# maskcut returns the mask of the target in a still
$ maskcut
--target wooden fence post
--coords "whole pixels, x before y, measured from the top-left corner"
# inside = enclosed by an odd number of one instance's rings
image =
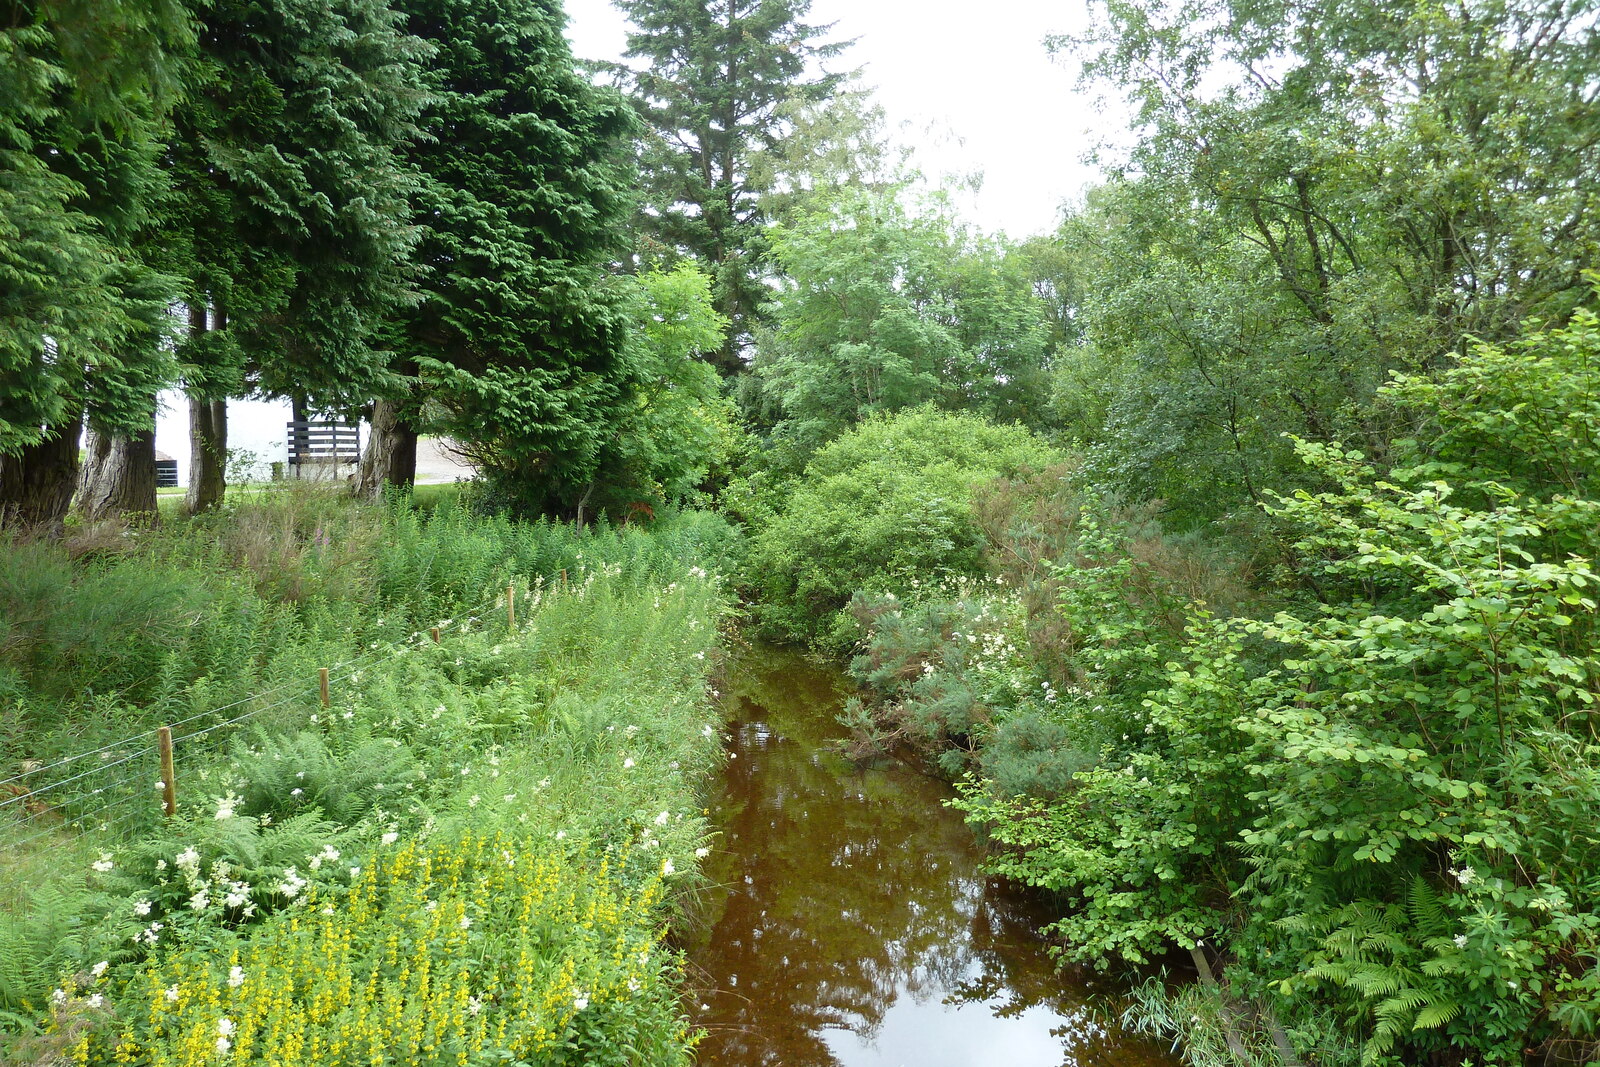
[[[514,581],[508,583],[507,590],[507,610],[508,630],[515,630],[515,586]]]
[[[320,692],[321,706],[325,709],[329,708],[331,704],[329,684],[329,668],[319,668],[319,675]]]
[[[439,627],[432,627],[430,632],[433,642],[436,644],[440,642],[440,631]]]
[[[168,817],[174,816],[176,811],[175,768],[173,754],[172,734],[169,726],[163,725],[157,731],[158,750],[160,759],[164,814]]]

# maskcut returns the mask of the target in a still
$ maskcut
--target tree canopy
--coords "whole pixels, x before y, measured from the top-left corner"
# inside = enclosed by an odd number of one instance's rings
[[[715,362],[725,375],[743,370],[743,352],[766,295],[761,261],[765,253],[763,196],[777,184],[773,152],[794,128],[794,108],[828,101],[845,75],[821,71],[820,63],[841,53],[846,43],[824,41],[830,27],[805,23],[811,0],[728,0],[711,5],[697,0],[618,0],[618,6],[631,22],[626,56],[641,65],[627,69],[627,80],[648,131],[641,154],[644,211],[636,221],[646,257],[693,255],[712,273],[718,311],[731,322],[729,335]]]

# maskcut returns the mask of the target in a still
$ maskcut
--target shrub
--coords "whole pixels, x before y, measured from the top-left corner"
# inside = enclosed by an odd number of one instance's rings
[[[861,632],[845,609],[857,592],[909,595],[920,585],[949,575],[980,575],[982,542],[972,505],[974,489],[985,481],[1061,462],[1061,455],[1021,426],[998,426],[975,416],[923,407],[891,416],[873,418],[817,451],[780,513],[754,536],[743,571],[745,584],[758,600],[754,615],[771,636],[810,642],[835,653],[849,649]]]

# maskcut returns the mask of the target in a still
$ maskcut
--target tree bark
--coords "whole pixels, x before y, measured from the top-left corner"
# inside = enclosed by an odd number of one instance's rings
[[[385,486],[411,488],[414,484],[416,471],[418,434],[415,428],[403,415],[400,402],[379,399],[373,405],[368,444],[362,458],[357,486],[358,495],[371,499],[379,498]]]
[[[79,464],[79,441],[83,417],[79,415],[66,424],[47,428],[45,440],[14,455],[0,455],[0,525],[43,531],[59,536],[76,487]]]
[[[191,461],[184,510],[191,515],[216,508],[222,503],[226,488],[227,424],[226,401],[205,399],[190,396],[190,423]]]
[[[184,513],[193,515],[219,507],[224,497],[226,486],[227,421],[225,400],[215,400],[189,392],[191,457],[189,475],[184,504]],[[191,335],[198,337],[208,330],[208,308],[202,303],[189,307],[189,326]],[[221,327],[221,312],[217,316]]]
[[[90,521],[136,515],[154,522],[157,512],[155,453],[155,436],[153,428],[133,435],[102,434],[90,429],[84,438],[87,458],[79,484],[78,507],[83,516]]]

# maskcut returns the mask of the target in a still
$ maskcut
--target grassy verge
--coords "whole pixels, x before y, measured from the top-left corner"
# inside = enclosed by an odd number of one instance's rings
[[[677,959],[660,941],[678,895],[689,885],[706,835],[697,790],[721,753],[704,686],[724,597],[698,564],[718,536],[695,517],[658,535],[518,526],[451,513],[347,514],[350,524],[380,523],[383,536],[362,581],[372,601],[315,596],[283,603],[285,634],[321,651],[342,614],[346,642],[377,658],[344,678],[327,710],[313,697],[265,709],[180,766],[181,813],[101,848],[92,833],[75,837],[83,867],[40,884],[0,918],[0,997],[18,1060],[65,1054],[76,1062],[198,1063],[229,1059],[328,1063],[482,1062],[664,1064],[686,1061],[692,1036],[677,1011]],[[537,556],[543,574],[568,572],[568,583],[524,584],[515,628],[500,615],[458,618],[435,645],[409,605],[461,604],[471,576],[512,574]],[[166,558],[162,546],[148,546],[143,560]]]

